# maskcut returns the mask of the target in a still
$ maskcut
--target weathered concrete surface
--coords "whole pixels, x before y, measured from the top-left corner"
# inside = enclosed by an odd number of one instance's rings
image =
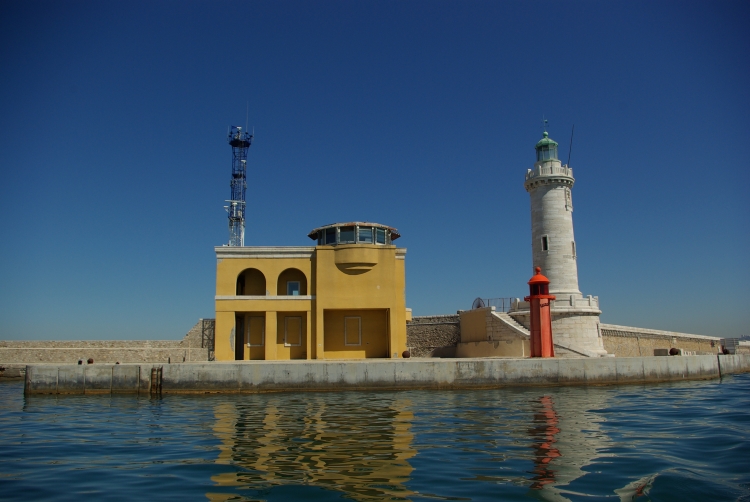
[[[352,389],[445,389],[490,388],[523,385],[595,385],[637,383],[716,378],[733,373],[750,372],[750,355],[695,356],[567,359],[511,359],[507,358],[379,360],[242,362],[212,363],[191,363],[164,365],[31,365],[26,368],[26,394],[57,394],[150,393],[152,368],[161,368],[161,394],[196,393],[250,393],[301,390],[315,390],[330,391]]]

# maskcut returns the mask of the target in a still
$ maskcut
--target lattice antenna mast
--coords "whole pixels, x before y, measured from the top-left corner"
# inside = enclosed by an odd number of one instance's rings
[[[242,128],[238,126],[231,126],[228,135],[228,141],[232,148],[232,176],[230,184],[231,188],[231,199],[226,201],[230,204],[226,206],[229,220],[229,246],[244,246],[245,216],[246,203],[245,198],[247,185],[246,178],[248,150],[252,142],[253,136],[246,131],[242,133]]]

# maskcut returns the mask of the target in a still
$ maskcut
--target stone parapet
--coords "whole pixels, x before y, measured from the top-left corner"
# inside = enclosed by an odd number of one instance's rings
[[[109,340],[49,341],[0,341],[0,365],[24,365],[38,363],[76,363],[80,360],[87,361],[90,357],[95,363],[124,363],[202,361],[208,361],[208,347],[202,347],[202,320],[199,320],[181,340]]]
[[[720,339],[716,337],[667,331],[607,324],[601,323],[600,328],[605,349],[616,356],[621,357],[654,356],[656,349],[664,349],[677,348],[698,354],[717,354],[720,350]]]
[[[599,296],[585,295],[573,295],[560,295],[554,300],[550,302],[552,312],[581,312],[601,314],[599,303]],[[516,298],[512,303],[510,313],[513,314],[527,314],[529,311],[529,303]]]
[[[532,169],[528,169],[525,177],[525,181],[547,177],[560,177],[574,179],[572,168],[565,165],[556,165],[553,163],[545,163],[541,165],[537,165]]]

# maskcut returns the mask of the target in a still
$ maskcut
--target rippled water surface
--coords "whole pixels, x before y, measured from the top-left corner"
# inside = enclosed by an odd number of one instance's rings
[[[0,384],[0,499],[5,500],[255,500],[523,500],[750,500],[750,373],[713,381],[614,387],[529,388],[469,391],[350,392],[248,395],[170,396],[158,399],[130,396],[36,396],[24,399],[21,382]]]

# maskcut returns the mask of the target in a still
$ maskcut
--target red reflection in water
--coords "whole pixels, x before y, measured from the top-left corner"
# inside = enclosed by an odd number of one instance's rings
[[[540,442],[532,444],[535,451],[535,457],[534,461],[535,467],[533,471],[535,475],[531,478],[534,482],[531,487],[533,489],[541,489],[547,484],[555,482],[555,471],[550,468],[550,463],[556,458],[562,456],[558,449],[553,447],[557,440],[554,436],[561,431],[557,426],[559,422],[559,418],[554,408],[554,403],[551,396],[544,396],[538,399],[541,405],[541,409],[533,415],[533,423],[537,426],[528,430],[533,438],[538,439]]]

